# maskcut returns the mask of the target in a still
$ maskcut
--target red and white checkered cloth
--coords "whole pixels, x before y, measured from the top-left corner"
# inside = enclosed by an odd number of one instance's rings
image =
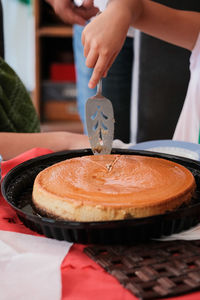
[[[83,253],[84,246],[76,244],[71,245],[71,243],[58,241],[41,236],[25,227],[18,218],[15,212],[7,203],[1,195],[0,200],[0,300],[7,300],[15,299],[26,300],[95,300],[133,300],[137,298],[119,284],[117,280],[106,272],[92,260]],[[26,152],[19,156],[11,160],[2,163],[2,177],[15,166],[23,161],[52,152],[47,149],[36,148]],[[200,292],[194,293],[170,299],[191,300],[200,299]]]

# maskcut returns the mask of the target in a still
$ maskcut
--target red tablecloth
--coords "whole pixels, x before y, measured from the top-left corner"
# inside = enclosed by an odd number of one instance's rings
[[[83,245],[74,244],[65,258],[61,265],[62,291],[62,300],[133,300],[137,298],[119,284],[119,282],[83,253]],[[11,231],[34,235],[38,235],[38,234],[25,227],[19,219],[13,209],[6,203],[1,194],[0,203],[0,230]],[[44,154],[51,153],[51,151],[47,149],[34,148],[11,160],[2,163],[2,177],[11,169],[18,164],[24,161]],[[200,292],[196,292],[175,298],[169,298],[172,300],[176,299],[185,300],[200,300]]]

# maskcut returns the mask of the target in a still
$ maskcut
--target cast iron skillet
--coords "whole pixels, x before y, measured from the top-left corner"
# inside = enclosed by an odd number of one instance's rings
[[[2,184],[2,192],[5,199],[13,208],[16,212],[18,216],[25,225],[35,231],[45,235],[50,238],[85,244],[133,244],[137,242],[143,242],[153,238],[157,238],[179,232],[187,229],[197,224],[200,219],[200,163],[190,159],[164,154],[140,150],[133,150],[113,149],[111,153],[116,154],[139,155],[163,158],[181,164],[190,170],[193,174],[195,178],[197,186],[195,195],[190,205],[184,206],[172,212],[168,212],[164,214],[150,217],[134,219],[130,219],[115,221],[91,222],[84,222],[62,221],[52,219],[39,215],[32,206],[32,200],[31,196],[34,179],[39,172],[45,168],[60,161],[80,156],[91,155],[91,149],[85,149],[83,150],[64,151],[38,157],[27,161],[13,168],[5,177]]]

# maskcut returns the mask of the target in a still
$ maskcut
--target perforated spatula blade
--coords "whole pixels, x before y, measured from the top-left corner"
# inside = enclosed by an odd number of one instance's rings
[[[86,121],[88,134],[90,142],[91,148],[94,154],[110,154],[112,147],[113,138],[114,132],[114,118],[113,107],[111,101],[103,96],[102,97],[101,90],[101,80],[99,84],[98,83],[97,94],[93,97],[89,98],[86,103]]]

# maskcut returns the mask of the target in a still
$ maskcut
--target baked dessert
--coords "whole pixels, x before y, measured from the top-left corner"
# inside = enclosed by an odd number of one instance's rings
[[[69,159],[50,166],[39,173],[36,177],[33,188],[33,202],[37,210],[46,215],[63,220],[84,221],[97,221],[114,220],[145,217],[163,213],[177,208],[184,203],[189,202],[195,189],[195,180],[191,172],[183,166],[165,159],[155,158],[146,156],[124,155],[92,155]]]

